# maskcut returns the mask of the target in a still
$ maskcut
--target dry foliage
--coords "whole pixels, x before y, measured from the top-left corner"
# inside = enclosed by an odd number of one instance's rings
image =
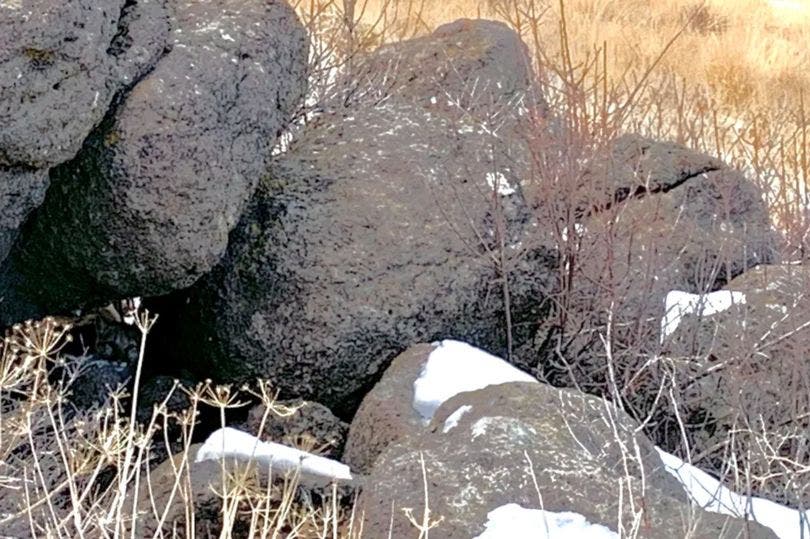
[[[339,492],[326,490],[320,498],[301,497],[297,472],[276,478],[264,471],[227,461],[193,464],[196,448],[191,442],[201,406],[218,409],[223,422],[226,409],[245,405],[246,396],[262,402],[268,415],[296,413],[275,404],[275,394],[263,383],[255,390],[245,390],[242,397],[228,387],[203,383],[192,389],[175,385],[162,402],[156,403],[148,423],[136,424],[137,390],[129,396],[119,387],[102,407],[86,411],[76,409],[70,401],[71,386],[83,357],[65,360],[59,353],[70,338],[70,325],[50,318],[41,322],[21,324],[9,330],[0,353],[0,534],[11,537],[300,537],[354,537],[351,511],[339,503]],[[169,412],[168,404],[175,392],[185,392],[191,405],[185,411]],[[154,319],[146,312],[140,312],[137,323],[143,337],[141,352]]]
[[[604,206],[605,177],[594,177],[588,165],[608,151],[612,140],[625,131],[671,140],[725,159],[765,189],[771,215],[781,232],[779,248],[785,260],[810,260],[810,220],[807,91],[810,86],[809,13],[798,11],[789,16],[760,0],[690,2],[686,0],[642,1],[447,0],[443,2],[380,0],[299,0],[294,4],[311,35],[311,87],[298,124],[304,125],[326,97],[342,96],[356,56],[383,43],[427,33],[440,23],[460,17],[490,16],[509,22],[529,44],[538,75],[538,88],[557,117],[534,117],[535,127],[527,136],[536,174],[527,180],[536,197],[537,220],[561,251],[549,341],[559,343],[536,369],[543,378],[605,396],[635,416],[653,437],[684,456],[712,466],[740,491],[761,492],[796,505],[805,504],[810,458],[806,441],[808,376],[806,343],[778,353],[794,375],[785,388],[786,414],[756,409],[758,347],[729,351],[729,361],[737,365],[723,383],[748,392],[730,417],[713,418],[716,449],[704,455],[689,452],[705,425],[699,422],[704,411],[674,365],[705,365],[693,378],[706,374],[706,356],[649,354],[644,345],[661,320],[636,320],[629,324],[621,316],[631,284],[616,276],[583,271],[595,257],[615,255],[617,223],[624,217],[620,203],[603,209],[604,225],[596,234],[581,234],[583,207]],[[146,426],[134,424],[137,399],[115,392],[105,407],[91,413],[76,413],[64,401],[77,368],[58,354],[71,329],[64,323],[50,319],[11,328],[0,354],[0,530],[38,537],[122,537],[134,534],[130,516],[136,499],[149,507],[155,521],[166,521],[171,503],[155,503],[151,489],[141,498],[154,459],[177,454],[169,491],[185,510],[176,528],[165,536],[192,536],[199,531],[190,497],[189,446],[201,402],[224,410],[242,402],[231,390],[203,385],[188,392],[193,408],[184,414],[169,413],[164,400]],[[299,503],[294,477],[274,487],[255,479],[255,470],[223,469],[216,513],[221,536],[358,537],[361,530],[350,530],[353,516],[332,497],[317,506]],[[600,362],[580,362],[566,354],[565,338],[581,339],[585,330]],[[801,320],[787,316],[768,331],[773,335],[807,331]],[[152,321],[147,314],[138,320],[145,339]],[[167,434],[176,427],[182,432],[179,447]],[[255,394],[272,407],[272,395],[263,390]],[[414,521],[426,537],[430,523]],[[581,290],[600,290],[598,302]],[[707,281],[718,267],[705,267]]]

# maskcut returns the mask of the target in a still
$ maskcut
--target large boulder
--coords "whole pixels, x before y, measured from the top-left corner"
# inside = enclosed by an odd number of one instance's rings
[[[69,399],[79,410],[93,410],[111,402],[111,396],[125,387],[133,374],[132,366],[125,363],[112,361],[105,358],[90,355],[80,358],[68,358],[77,364],[77,369],[69,387]]]
[[[113,297],[162,294],[188,286],[215,265],[226,248],[228,236],[260,178],[265,173],[272,146],[303,97],[306,82],[307,36],[291,7],[284,2],[213,0],[171,4],[171,48],[148,74],[136,83],[113,113],[91,134],[77,158],[51,171],[53,187],[5,274],[19,273],[22,289],[13,292],[40,309],[59,310]]]
[[[761,525],[702,511],[690,505],[680,484],[666,471],[656,450],[628,416],[601,399],[540,384],[507,383],[457,395],[440,406],[426,433],[394,443],[377,461],[358,503],[364,532],[373,537],[407,537],[414,534],[414,523],[433,525],[429,536],[443,539],[476,537],[484,531],[488,513],[511,503],[552,512],[575,512],[591,522],[617,532],[620,524],[625,533],[636,525],[637,537],[680,539],[688,529],[691,537],[776,537]],[[427,521],[423,520],[426,504],[429,509]]]
[[[542,300],[551,284],[552,249],[525,249],[529,216],[520,191],[521,172],[508,156],[510,146],[520,146],[521,139],[492,136],[474,122],[466,123],[463,115],[414,102],[411,96],[392,93],[385,100],[348,108],[338,106],[317,117],[272,165],[270,174],[235,231],[223,262],[193,291],[177,321],[189,370],[221,380],[241,381],[267,377],[286,394],[321,402],[342,415],[353,411],[361,397],[394,356],[412,344],[447,337],[461,338],[498,353],[507,353],[509,325],[514,343],[526,337],[540,316]],[[497,56],[480,58],[473,49],[463,61],[474,65],[502,60]]]
[[[670,305],[668,334],[663,343],[663,360],[653,374],[656,380],[670,379],[683,420],[682,427],[701,466],[722,475],[731,461],[749,474],[753,491],[776,501],[802,507],[810,505],[810,479],[805,471],[810,462],[810,446],[807,441],[810,369],[810,308],[805,297],[810,288],[810,265],[761,265],[732,280],[723,290],[697,298],[684,297]],[[663,423],[659,428],[662,433],[668,429]]]
[[[430,35],[403,42],[382,46],[373,54],[359,60],[350,95],[362,99],[370,95],[378,98],[389,95],[438,110],[450,111],[475,117],[492,112],[496,104],[503,112],[533,97],[525,95],[533,76],[527,47],[507,24],[497,21],[461,19],[439,27]]]
[[[139,488],[128,491],[124,521],[133,537],[152,537],[168,535],[174,537],[253,537],[270,528],[306,537],[317,536],[328,527],[321,519],[320,507],[344,506],[345,502],[355,496],[357,481],[341,463],[278,445],[271,447],[248,434],[231,428],[224,428],[212,433],[204,444],[184,445],[181,449],[141,476]]]
[[[169,33],[166,8],[163,3],[155,0],[123,1],[80,0],[68,2],[52,2],[39,0],[0,3],[0,123],[3,127],[0,131],[0,262],[6,257],[23,221],[43,200],[48,183],[48,168],[73,158],[90,132],[104,117],[116,93],[133,82],[154,65],[166,46]]]
[[[620,135],[599,151],[585,166],[582,176],[582,182],[587,187],[580,192],[583,196],[577,207],[583,213],[594,213],[603,211],[610,206],[632,197],[638,197],[667,192],[700,175],[728,168],[721,160],[695,151],[670,141],[657,141],[634,133]]]
[[[610,185],[611,199],[598,190],[570,234],[558,240],[565,257],[565,281],[561,287],[565,296],[558,301],[565,313],[538,335],[535,343],[546,377],[558,384],[579,384],[590,391],[606,391],[608,361],[613,363],[619,390],[636,391],[626,385],[636,378],[648,356],[658,352],[665,297],[672,289],[693,293],[715,290],[747,269],[775,259],[775,238],[761,190],[741,173],[705,155],[669,144],[636,138],[617,145],[611,163],[597,163],[589,168],[599,186]],[[649,392],[635,391],[645,399]],[[604,347],[609,339],[611,350]]]
[[[437,346],[429,344],[417,344],[396,357],[372,390],[364,397],[350,425],[343,461],[355,471],[361,473],[369,473],[379,455],[393,442],[419,433],[425,428],[424,420],[414,407],[414,383],[419,377],[428,359]]]
[[[416,344],[395,358],[381,379],[364,398],[351,423],[343,459],[354,471],[365,474],[370,472],[379,456],[393,442],[423,433],[440,403],[460,392],[476,390],[490,385],[514,381],[536,381],[533,377],[501,359],[458,341],[447,340],[430,344]]]

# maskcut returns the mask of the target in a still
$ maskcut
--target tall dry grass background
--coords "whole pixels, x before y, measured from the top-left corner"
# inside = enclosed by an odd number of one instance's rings
[[[310,93],[300,119],[304,124],[325,96],[341,95],[338,72],[351,70],[357,54],[385,43],[428,33],[438,25],[462,17],[487,17],[505,21],[518,31],[529,46],[545,99],[563,117],[565,141],[535,140],[537,159],[547,158],[559,177],[570,177],[569,188],[582,178],[580,158],[596,155],[617,133],[632,132],[673,140],[720,157],[743,170],[766,189],[772,216],[783,232],[782,252],[787,259],[807,259],[810,252],[808,209],[810,103],[810,2],[735,0],[616,0],[298,0],[294,5],[312,37]],[[135,400],[117,392],[102,409],[77,415],[66,409],[65,398],[80,362],[59,353],[71,331],[67,323],[48,320],[10,329],[0,351],[0,537],[9,525],[32,537],[138,537],[129,517],[140,502],[156,521],[166,521],[171,502],[154,502],[149,475],[154,455],[175,452],[179,456],[169,491],[181,508],[175,529],[157,536],[193,537],[198,532],[193,501],[189,498],[191,445],[197,407],[206,404],[222,411],[241,402],[230,389],[204,386],[187,389],[193,409],[180,415],[160,404],[148,425],[134,425]],[[294,480],[268,490],[223,468],[218,521],[223,528],[218,537],[358,537],[362,531],[351,527],[354,519],[331,498],[318,507],[299,504]],[[560,269],[562,283],[578,254],[574,221],[564,221],[557,232],[564,254]],[[610,366],[620,374],[625,365],[614,364],[610,322],[604,339]],[[619,403],[623,389],[612,373],[606,393]],[[179,426],[184,434],[180,446],[168,442],[169,425]],[[570,155],[571,170],[550,161],[556,155]],[[272,394],[264,390],[252,395],[272,408]],[[139,320],[145,340],[151,318],[145,313]],[[751,487],[750,475],[735,482],[740,491]],[[415,526],[414,537],[426,537],[429,531]],[[562,150],[552,145],[563,143],[572,147]],[[767,431],[759,439],[769,442]]]

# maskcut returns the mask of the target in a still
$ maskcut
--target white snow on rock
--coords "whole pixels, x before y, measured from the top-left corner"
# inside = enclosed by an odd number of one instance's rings
[[[512,195],[516,192],[515,188],[511,186],[505,176],[500,172],[488,172],[486,175],[486,181],[491,190],[495,190],[499,195],[504,196]]]
[[[462,342],[450,340],[446,340],[433,344],[437,347],[429,356],[420,375],[414,382],[414,396],[413,407],[422,417],[425,423],[429,422],[438,407],[444,402],[458,393],[477,390],[492,385],[510,382],[538,382],[535,378],[513,366],[504,360]]]
[[[684,317],[691,314],[699,316],[710,316],[726,310],[736,304],[743,304],[747,301],[745,294],[737,291],[727,291],[723,290],[705,294],[693,294],[681,291],[670,291],[665,298],[665,314],[661,321],[660,339],[662,343],[666,337],[675,332]]]
[[[471,427],[472,440],[475,440],[477,437],[485,435],[489,426],[495,424],[499,423],[500,418],[486,417],[482,417],[475,422]]]
[[[757,522],[772,529],[780,539],[796,539],[810,537],[810,510],[802,512],[762,498],[741,495],[725,487],[716,479],[707,473],[658,448],[656,448],[665,466],[666,471],[678,479],[693,502],[707,511],[743,518]]]
[[[605,526],[589,523],[583,515],[571,512],[554,512],[537,509],[527,509],[515,503],[511,503],[499,507],[488,513],[488,520],[485,524],[485,531],[473,539],[521,539],[526,538],[549,539],[618,539],[619,535]]]
[[[456,410],[445,420],[442,431],[444,433],[448,432],[458,425],[460,418],[466,413],[472,410],[472,405],[463,405]]]
[[[196,455],[195,462],[201,462],[207,460],[218,460],[222,458],[233,458],[246,461],[252,460],[266,467],[271,467],[275,471],[285,472],[294,470],[300,467],[301,472],[330,479],[351,480],[352,476],[349,467],[339,462],[279,444],[271,442],[263,442],[251,434],[229,427],[225,427],[217,430],[208,437]]]
[[[512,382],[538,382],[534,378],[501,359],[462,342],[449,340],[434,343],[435,350],[429,355],[420,375],[414,382],[414,408],[428,423],[442,403],[458,393],[480,389],[490,385]],[[733,492],[707,473],[656,447],[667,472],[677,478],[689,497],[696,505],[708,511],[751,520],[770,528],[781,539],[810,539],[810,510],[802,512],[762,498],[743,495]],[[589,523],[583,515],[570,512],[558,513],[536,509],[527,509],[512,503],[497,508],[489,513],[485,531],[474,539],[516,539],[526,537],[538,537],[552,539],[618,539],[618,534],[603,526]],[[746,299],[742,292],[723,291],[702,295],[673,291],[666,297],[667,315],[662,322],[662,337],[674,332],[683,316],[692,313],[706,316],[721,312],[736,304],[744,304]],[[444,421],[443,432],[446,433],[457,426],[461,417],[473,408],[465,404],[456,410]],[[472,427],[473,439],[485,433],[488,426],[495,418],[480,418]]]

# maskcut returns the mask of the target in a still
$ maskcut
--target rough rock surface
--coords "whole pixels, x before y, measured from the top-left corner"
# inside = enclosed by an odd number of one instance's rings
[[[217,497],[216,490],[222,490],[223,465],[213,459],[199,463],[193,462],[201,443],[189,447],[187,461],[182,453],[172,455],[149,472],[149,484],[143,483],[137,494],[139,513],[132,521],[135,527],[135,536],[148,537],[159,535],[161,530],[169,533],[172,528],[178,529],[184,538],[188,521],[186,512],[189,507],[194,508],[194,524],[189,537],[215,537],[219,535],[222,525],[221,498]],[[161,516],[165,510],[166,517],[161,527],[151,507],[161,508]],[[183,488],[177,488],[178,476]]]
[[[630,197],[666,192],[704,173],[728,168],[721,160],[695,151],[670,141],[658,141],[634,134],[625,134],[618,137],[605,148],[608,156],[598,156],[589,162],[583,174],[583,182],[592,189],[585,191],[593,200],[582,209],[586,211],[604,211],[605,207],[611,204],[623,201]]]
[[[193,407],[188,394],[182,390],[194,386],[187,381],[163,375],[158,375],[145,381],[139,391],[139,398],[137,414],[137,420],[146,425],[153,416],[155,407],[161,408],[165,405],[165,413],[178,413]]]
[[[392,443],[400,439],[417,434],[426,428],[422,418],[413,406],[414,398],[414,382],[419,376],[430,354],[436,347],[429,344],[417,344],[395,358],[381,379],[364,398],[350,425],[343,461],[355,471],[362,473],[370,472],[378,456]]]
[[[102,298],[161,294],[190,285],[217,263],[226,248],[229,233],[266,168],[272,145],[303,96],[307,56],[306,34],[292,9],[284,2],[213,0],[171,4],[171,48],[148,74],[135,85],[115,111],[90,136],[76,159],[53,170],[50,192],[15,257],[14,270],[23,274],[21,295],[49,310],[70,308]],[[25,274],[35,257],[59,272],[50,279]]]
[[[105,115],[116,93],[129,85],[154,65],[167,43],[168,33],[167,13],[163,2],[157,0],[115,1],[81,0],[66,2],[52,2],[40,0],[22,0],[0,3],[0,150],[0,262],[5,258],[25,217],[42,202],[48,182],[48,168],[71,159],[77,153],[86,137]]]
[[[132,81],[153,64],[163,51],[168,33],[167,15],[163,2],[156,0],[140,0],[136,2],[87,0],[52,2],[45,0],[22,0],[0,4],[0,126],[0,165],[46,168],[70,159],[77,153],[84,139],[105,115],[116,91]]]
[[[19,229],[30,211],[39,206],[44,199],[49,182],[47,170],[36,169],[5,168],[0,165],[0,263],[5,259],[19,233]]]
[[[774,259],[774,237],[761,191],[738,171],[719,165],[714,159],[682,148],[676,151],[670,143],[655,143],[638,139],[651,147],[641,152],[637,170],[643,170],[645,187],[630,182],[639,175],[617,166],[601,166],[609,171],[619,169],[615,177],[614,202],[581,219],[579,228],[561,248],[572,266],[569,274],[566,327],[554,327],[538,335],[536,346],[542,349],[541,356],[546,364],[553,362],[558,366],[545,372],[555,383],[570,384],[572,371],[578,382],[593,390],[604,389],[606,351],[602,341],[612,315],[613,360],[626,372],[616,374],[620,380],[628,380],[646,359],[640,352],[654,353],[658,348],[665,295],[673,289],[693,293],[714,290],[745,270]],[[560,364],[560,354],[574,367],[571,371]]]
[[[492,111],[496,106],[508,110],[508,105],[515,105],[526,98],[525,94],[533,76],[527,48],[508,25],[497,21],[461,19],[438,27],[431,35],[403,42],[383,46],[359,63],[356,89],[353,94],[359,97],[380,96],[385,92],[417,104],[474,116]]]
[[[103,405],[109,401],[111,393],[125,386],[133,373],[131,366],[125,363],[113,361],[99,357],[90,356],[78,359],[80,363],[77,375],[69,389],[70,395],[69,400],[80,409],[86,410]]]
[[[364,392],[395,355],[415,343],[455,337],[500,354],[506,350],[502,273],[509,278],[515,340],[521,340],[539,318],[540,304],[552,282],[548,268],[555,254],[547,249],[522,249],[529,217],[520,192],[519,175],[512,162],[500,158],[515,139],[493,138],[477,125],[456,116],[393,94],[385,102],[328,111],[316,119],[273,164],[271,177],[263,185],[233,235],[224,261],[194,290],[177,326],[184,344],[191,348],[182,355],[196,358],[189,369],[222,380],[269,379],[286,394],[322,402],[341,415],[353,410]]]
[[[263,405],[257,405],[251,409],[244,430],[259,437],[262,441],[270,441],[306,450],[330,458],[341,458],[349,426],[339,419],[326,407],[318,403],[298,399],[287,401],[279,401],[275,403],[277,411],[269,410]],[[278,411],[286,413],[281,416]],[[292,412],[286,416],[287,410]]]
[[[553,511],[571,511],[584,515],[589,521],[617,531],[617,514],[629,526],[631,498],[644,510],[638,537],[681,539],[690,523],[696,524],[692,537],[715,539],[721,537],[775,537],[767,528],[724,516],[699,511],[694,515],[679,484],[665,470],[650,441],[634,431],[635,422],[597,398],[540,384],[508,383],[457,395],[441,406],[426,433],[394,444],[379,459],[359,500],[360,514],[364,514],[363,531],[373,537],[407,537],[415,531],[402,508],[411,508],[413,516],[420,522],[425,504],[424,493],[426,477],[431,521],[441,520],[429,536],[444,539],[474,537],[483,532],[488,512],[507,503]],[[461,406],[472,406],[453,426],[445,420]],[[646,482],[643,504],[641,500],[641,468]],[[625,489],[621,508],[619,491]]]
[[[130,521],[135,524],[134,537],[151,537],[167,535],[180,538],[221,537],[224,522],[231,526],[227,537],[249,537],[252,520],[258,516],[260,524],[262,517],[248,510],[236,512],[227,519],[223,518],[223,492],[252,493],[252,500],[263,499],[272,509],[292,503],[291,511],[306,510],[320,506],[333,492],[331,483],[324,488],[322,477],[301,474],[292,493],[294,500],[287,498],[291,493],[285,480],[290,474],[276,469],[270,475],[266,465],[240,459],[208,460],[196,462],[196,456],[202,444],[195,444],[170,456],[149,472],[149,481],[141,481],[139,490],[129,495],[126,511],[131,511],[133,496],[137,495],[138,516]],[[323,524],[315,519],[296,520],[292,516],[287,522],[294,521],[300,524],[296,532],[306,537],[319,535]],[[342,482],[336,485],[340,505],[354,499],[356,487],[350,482]],[[159,523],[153,508],[159,508],[163,520]],[[193,522],[189,512],[193,508]]]
[[[810,481],[797,470],[810,462],[806,414],[810,403],[808,355],[810,348],[810,307],[805,296],[810,289],[810,266],[785,264],[759,266],[732,280],[723,290],[743,295],[726,310],[702,317],[700,313],[685,316],[674,333],[664,341],[663,356],[689,360],[668,362],[666,367],[675,377],[675,388],[692,450],[701,456],[700,465],[721,475],[728,463],[730,454],[737,455],[737,464],[765,479],[752,485],[755,493],[782,503],[805,508],[810,501]]]

